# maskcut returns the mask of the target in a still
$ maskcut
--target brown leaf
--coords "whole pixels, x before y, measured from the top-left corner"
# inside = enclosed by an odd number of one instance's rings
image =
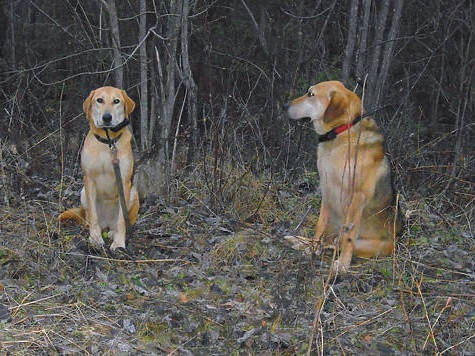
[[[188,297],[183,293],[180,293],[178,297],[178,301],[181,303],[188,303],[189,301]]]
[[[369,343],[371,342],[372,338],[372,336],[368,334],[364,335],[363,334],[362,338],[364,342]]]

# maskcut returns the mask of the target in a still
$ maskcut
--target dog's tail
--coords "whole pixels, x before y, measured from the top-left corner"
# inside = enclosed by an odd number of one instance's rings
[[[58,216],[58,220],[61,222],[67,220],[73,220],[80,224],[85,225],[86,225],[86,213],[84,208],[80,207],[81,208],[72,208],[65,211]]]

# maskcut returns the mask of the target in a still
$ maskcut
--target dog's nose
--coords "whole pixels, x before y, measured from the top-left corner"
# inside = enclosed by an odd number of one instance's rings
[[[286,111],[287,111],[290,105],[290,103],[289,102],[285,102],[283,105],[283,110]]]
[[[110,123],[112,119],[112,115],[109,113],[105,113],[102,118],[104,123]]]

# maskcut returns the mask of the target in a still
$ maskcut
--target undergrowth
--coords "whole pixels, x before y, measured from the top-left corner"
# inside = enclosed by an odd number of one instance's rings
[[[436,195],[422,199],[402,193],[399,198],[405,225],[393,257],[366,260],[354,258],[348,277],[327,280],[333,251],[326,251],[320,256],[308,255],[284,239],[287,234],[312,238],[320,204],[317,174],[312,171],[293,176],[262,172],[258,174],[243,166],[229,165],[217,169],[214,181],[212,162],[207,167],[199,166],[190,174],[175,178],[176,194],[173,199],[144,200],[125,257],[91,249],[87,243],[87,231],[73,225],[58,226],[59,194],[65,197],[64,205],[77,204],[76,188],[80,186],[79,179],[63,179],[62,194],[57,188],[60,180],[48,179],[41,185],[24,190],[24,198],[18,200],[12,190],[7,204],[0,207],[0,343],[1,351],[22,354],[55,352],[66,353],[168,353],[229,354],[233,352],[293,354],[318,353],[408,354],[441,353],[472,354],[474,350],[473,317],[474,242],[469,211],[442,211],[445,197]]]

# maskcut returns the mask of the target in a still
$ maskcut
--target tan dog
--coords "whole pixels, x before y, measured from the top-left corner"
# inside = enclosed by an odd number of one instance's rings
[[[305,95],[285,105],[290,119],[310,118],[319,137],[318,156],[317,164],[319,173],[322,198],[320,213],[315,229],[314,246],[320,246],[322,237],[339,237],[340,256],[333,264],[333,271],[344,272],[349,268],[353,253],[361,257],[386,256],[392,253],[394,246],[394,235],[401,230],[401,220],[397,211],[391,181],[390,165],[383,151],[383,137],[373,119],[369,117],[363,118],[361,101],[357,95],[344,87],[342,83],[335,81],[328,81],[312,86]]]
[[[67,210],[58,216],[60,221],[72,219],[89,225],[89,242],[99,246],[103,246],[102,231],[109,228],[109,236],[114,239],[109,249],[125,248],[126,225],[120,204],[117,184],[112,165],[112,154],[106,134],[106,128],[112,142],[117,148],[117,155],[120,162],[120,170],[122,178],[125,198],[128,208],[128,218],[130,226],[135,222],[139,208],[139,201],[137,192],[131,181],[134,161],[131,146],[131,131],[127,128],[128,117],[135,107],[134,101],[122,90],[112,87],[103,87],[92,91],[82,105],[90,128],[85,140],[81,155],[81,165],[84,175],[84,186],[81,192],[81,207]]]

